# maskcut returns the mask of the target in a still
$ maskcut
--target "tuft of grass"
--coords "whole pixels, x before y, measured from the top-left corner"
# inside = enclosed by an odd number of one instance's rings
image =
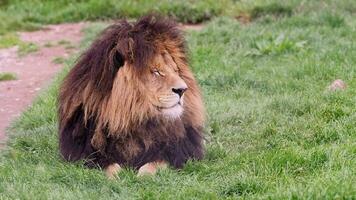
[[[38,45],[37,45],[33,43],[22,43],[19,45],[18,54],[20,56],[24,56],[31,53],[36,52],[40,49],[39,48]]]
[[[345,21],[344,18],[339,15],[329,14],[331,13],[327,13],[322,16],[322,20],[328,25],[334,28],[338,28],[345,25]]]
[[[16,80],[17,78],[16,74],[12,73],[7,73],[9,72],[2,73],[1,71],[0,76],[0,81],[3,81]]]
[[[251,17],[254,19],[254,18],[258,18],[263,16],[270,15],[276,17],[291,16],[293,11],[292,8],[292,7],[283,5],[278,3],[272,3],[270,4],[259,6],[254,7],[250,12]]]
[[[64,46],[64,48],[68,50],[71,49],[75,49],[76,47],[69,41],[65,40],[61,40],[56,44],[63,46]]]
[[[276,38],[269,38],[263,37],[260,39],[256,40],[252,42],[252,49],[247,51],[245,55],[259,56],[263,55],[276,54],[280,54],[302,50],[304,50],[306,46],[307,42],[308,41],[293,41],[287,38],[286,37],[284,33],[279,34]]]
[[[68,44],[70,45],[66,45],[63,47],[67,50],[74,49],[77,47],[74,45]]]
[[[0,35],[0,49],[3,48],[7,48],[18,45],[23,43],[19,38],[17,34],[12,33],[8,33],[4,35]]]
[[[54,44],[50,42],[47,42],[42,46],[48,48],[55,46]]]
[[[18,46],[17,52],[19,56],[24,56],[30,53],[35,52],[39,50],[39,48],[36,44],[32,43],[28,43],[20,40],[20,39],[17,34],[12,33],[8,33],[4,35],[0,35],[0,49],[3,48],[9,48],[13,46]]]
[[[0,7],[2,7],[6,6],[9,2],[9,0],[3,0],[1,1],[0,2]]]
[[[57,57],[53,59],[52,62],[56,64],[62,64],[67,60],[65,58],[61,57]]]
[[[60,40],[59,42],[58,40],[58,45],[64,45],[62,46],[69,45],[72,43],[70,41],[66,40]]]

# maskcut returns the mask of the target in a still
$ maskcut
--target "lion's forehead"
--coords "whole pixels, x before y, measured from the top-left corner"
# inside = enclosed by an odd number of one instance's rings
[[[172,69],[170,70],[176,71],[178,70],[178,66],[176,62],[175,61],[174,57],[169,53],[167,51],[163,51],[162,53],[156,55],[150,68],[154,69],[157,68],[162,70],[166,69],[167,70]]]
[[[163,55],[164,60],[167,64],[167,65],[171,67],[175,70],[178,70],[178,67],[172,56],[172,55],[167,52],[166,51]]]

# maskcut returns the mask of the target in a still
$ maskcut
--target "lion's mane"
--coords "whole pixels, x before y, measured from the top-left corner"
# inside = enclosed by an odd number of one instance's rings
[[[204,114],[200,91],[187,63],[185,41],[175,22],[161,17],[151,15],[142,18],[133,24],[123,20],[118,22],[104,30],[98,38],[81,56],[62,83],[59,96],[59,135],[60,151],[63,158],[68,161],[85,160],[86,165],[93,167],[98,166],[104,168],[111,164],[116,163],[132,167],[136,169],[148,162],[159,160],[166,160],[172,167],[181,168],[188,159],[201,159],[203,155],[203,132]],[[187,83],[189,89],[185,92],[184,111],[181,117],[173,120],[169,120],[154,114],[152,107],[145,97],[147,91],[139,80],[139,76],[144,76],[143,69],[148,67],[148,61],[154,57],[162,47],[167,50],[172,56],[177,64],[182,70],[181,78]],[[125,63],[130,66],[129,71],[122,67]]]

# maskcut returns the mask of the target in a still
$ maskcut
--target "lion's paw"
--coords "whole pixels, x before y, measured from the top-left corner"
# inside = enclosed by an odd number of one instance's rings
[[[167,167],[167,163],[163,161],[158,161],[160,162],[153,162],[147,163],[141,167],[140,167],[138,171],[138,175],[139,177],[141,176],[148,175],[152,175],[156,174],[156,172],[160,169],[166,169]]]
[[[108,178],[110,179],[114,179],[115,177],[121,170],[122,169],[120,165],[116,163],[112,164],[105,168],[105,172]]]

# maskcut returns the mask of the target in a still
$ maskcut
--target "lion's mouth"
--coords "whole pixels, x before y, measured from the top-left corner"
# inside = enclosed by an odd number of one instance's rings
[[[182,103],[180,102],[177,103],[171,106],[156,106],[157,108],[161,110],[164,109],[169,109],[174,108],[179,106],[180,108],[182,105]]]
[[[168,118],[172,118],[173,119],[177,118],[181,116],[183,112],[183,107],[181,102],[179,101],[180,102],[173,104],[175,105],[167,106],[161,106],[157,107],[160,112],[165,116]]]

